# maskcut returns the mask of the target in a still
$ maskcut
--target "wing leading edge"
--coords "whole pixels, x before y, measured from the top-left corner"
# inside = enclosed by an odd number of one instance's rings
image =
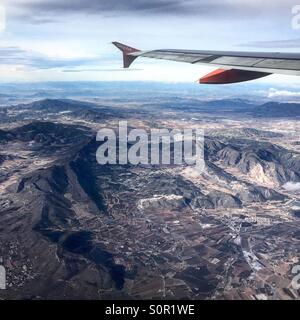
[[[215,51],[193,50],[172,50],[168,49],[147,51],[142,51],[117,42],[112,43],[123,52],[124,68],[128,68],[134,60],[140,57],[159,59],[196,64],[202,64],[214,66],[218,66],[219,69],[199,79],[199,83],[208,84],[221,84],[241,82],[261,78],[271,74],[300,75],[300,54],[294,53],[247,52],[231,51]]]

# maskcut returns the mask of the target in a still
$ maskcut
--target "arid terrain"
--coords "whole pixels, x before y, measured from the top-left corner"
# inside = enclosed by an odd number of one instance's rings
[[[292,285],[292,267],[299,265],[300,247],[300,105],[294,104],[267,103],[260,105],[241,100],[202,101],[194,99],[164,98],[160,96],[151,100],[91,99],[72,100],[66,99],[47,99],[0,107],[0,261],[7,269],[7,290],[0,290],[0,299],[263,299],[299,299],[300,293]],[[200,175],[190,165],[155,166],[149,165],[99,165],[96,160],[96,151],[99,145],[95,138],[97,131],[105,127],[117,129],[119,120],[127,120],[130,128],[165,128],[169,129],[200,128],[205,131],[205,172]]]

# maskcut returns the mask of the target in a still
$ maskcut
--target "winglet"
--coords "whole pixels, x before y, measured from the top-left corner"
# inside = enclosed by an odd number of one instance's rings
[[[122,51],[123,55],[123,64],[124,68],[129,68],[129,67],[137,57],[138,56],[135,56],[129,55],[135,52],[139,52],[140,50],[133,48],[118,42],[112,42],[112,44],[116,46],[118,49]]]

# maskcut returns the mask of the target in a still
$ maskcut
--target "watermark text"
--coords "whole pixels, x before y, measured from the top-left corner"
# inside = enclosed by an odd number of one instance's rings
[[[102,165],[109,164],[111,165],[116,164],[127,165],[125,164],[138,165],[186,165],[193,166],[200,175],[204,170],[204,132],[200,129],[182,129],[184,130],[174,129],[175,130],[153,128],[148,130],[142,129],[136,129],[128,130],[128,125],[126,121],[120,121],[118,130],[103,128],[98,132],[96,140],[99,142],[103,142],[97,151],[96,156],[98,164]]]

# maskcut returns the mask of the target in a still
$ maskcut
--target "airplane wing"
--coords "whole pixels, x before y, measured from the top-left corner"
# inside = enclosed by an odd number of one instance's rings
[[[122,51],[123,55],[124,68],[129,68],[133,61],[139,57],[159,59],[196,64],[202,64],[214,66],[218,66],[218,69],[199,79],[199,83],[204,84],[221,84],[234,83],[252,80],[264,77],[271,74],[300,75],[300,54],[296,53],[283,53],[250,52],[226,51],[183,50],[165,49],[160,50],[142,51],[117,42],[112,42],[116,47]]]

